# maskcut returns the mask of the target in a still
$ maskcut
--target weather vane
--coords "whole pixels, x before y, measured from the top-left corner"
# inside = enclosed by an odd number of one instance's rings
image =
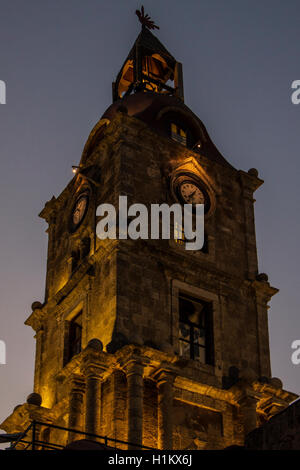
[[[139,20],[143,27],[146,27],[151,30],[152,29],[159,29],[159,28],[151,18],[149,15],[144,13],[144,8],[142,5],[141,10],[136,10],[136,12],[135,12],[139,19]]]

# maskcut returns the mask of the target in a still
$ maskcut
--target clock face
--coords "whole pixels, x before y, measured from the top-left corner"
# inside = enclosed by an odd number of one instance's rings
[[[88,203],[88,196],[86,195],[81,195],[77,201],[73,210],[72,217],[72,222],[75,229],[79,224],[80,224],[83,219],[85,215]]]
[[[180,186],[179,190],[182,198],[186,204],[204,204],[205,202],[205,197],[203,193],[199,187],[194,183],[189,181],[184,181]]]

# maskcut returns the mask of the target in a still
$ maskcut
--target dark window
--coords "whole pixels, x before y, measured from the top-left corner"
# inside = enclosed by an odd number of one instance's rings
[[[195,128],[193,124],[190,120],[176,112],[167,112],[161,119],[160,124],[164,129],[167,134],[175,141],[180,143],[188,148],[193,149],[196,143],[196,142],[200,140],[199,132]]]
[[[213,355],[213,335],[212,312],[212,303],[201,300],[188,297],[182,294],[179,298],[179,335],[180,355],[192,359],[197,359],[202,363],[213,364],[214,360]]]
[[[69,362],[72,358],[72,357],[81,352],[82,338],[82,312],[80,312],[74,319],[69,322],[68,346],[68,350],[67,361],[65,362]]]

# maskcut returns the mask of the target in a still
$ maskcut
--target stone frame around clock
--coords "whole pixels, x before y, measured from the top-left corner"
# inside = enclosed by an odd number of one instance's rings
[[[73,233],[80,227],[84,220],[88,211],[89,207],[90,195],[89,191],[85,190],[78,195],[72,207],[69,218],[69,230],[72,234]],[[82,218],[78,224],[73,223],[73,216],[76,205],[81,198],[82,198],[85,197],[87,201],[85,209]]]
[[[196,184],[208,199],[209,201],[209,207],[205,214],[205,218],[207,219],[214,213],[216,206],[216,191],[209,182],[206,174],[199,164],[192,156],[175,168],[173,166],[173,169],[168,176],[169,182],[169,188],[172,199],[181,204],[184,202],[180,199],[178,191],[180,183],[186,180],[190,181],[191,183]]]
[[[204,209],[205,215],[210,211],[211,204],[210,197],[206,188],[201,179],[197,177],[193,172],[183,171],[177,175],[173,180],[171,185],[171,189],[174,198],[178,200],[182,204],[186,204],[181,194],[180,188],[183,183],[189,183],[193,184],[198,187],[203,194],[205,199]]]

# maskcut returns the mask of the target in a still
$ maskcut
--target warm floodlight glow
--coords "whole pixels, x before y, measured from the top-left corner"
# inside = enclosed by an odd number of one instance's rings
[[[72,166],[72,171],[75,175],[78,171],[79,169],[79,166]]]

